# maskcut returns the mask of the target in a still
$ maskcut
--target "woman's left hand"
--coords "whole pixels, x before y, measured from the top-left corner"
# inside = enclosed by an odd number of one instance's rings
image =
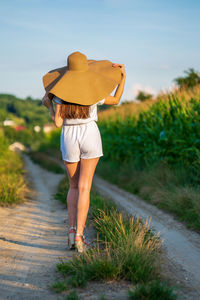
[[[122,77],[126,77],[125,67],[124,64],[120,64],[114,63],[111,65],[116,68],[116,67],[120,67],[122,75],[124,76]]]

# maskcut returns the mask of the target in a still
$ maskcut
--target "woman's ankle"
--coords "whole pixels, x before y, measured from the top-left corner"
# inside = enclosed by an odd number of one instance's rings
[[[77,240],[82,240],[83,236],[83,233],[77,233],[76,232],[75,237]]]
[[[75,241],[82,241],[83,239],[83,237],[81,236],[75,236]]]

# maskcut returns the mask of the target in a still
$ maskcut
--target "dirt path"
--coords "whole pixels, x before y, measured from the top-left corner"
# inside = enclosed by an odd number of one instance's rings
[[[151,223],[156,232],[160,232],[160,235],[164,241],[164,245],[166,249],[168,261],[168,269],[169,275],[175,279],[177,283],[182,283],[186,295],[186,299],[200,299],[200,237],[197,233],[187,230],[184,225],[179,223],[171,216],[165,213],[132,194],[125,191],[95,175],[94,178],[94,185],[98,192],[104,196],[112,199],[122,209],[126,210],[133,215],[140,216],[146,220],[147,217],[151,217]]]
[[[71,253],[66,251],[67,246],[66,231],[66,227],[62,225],[67,220],[66,210],[63,205],[54,199],[52,195],[56,192],[57,186],[63,175],[56,175],[46,171],[35,165],[25,156],[26,167],[30,172],[30,178],[37,191],[33,191],[33,197],[23,204],[12,208],[0,208],[0,267],[0,299],[57,299],[57,296],[47,288],[47,285],[52,283],[55,279],[55,272],[56,264],[60,262],[59,257],[70,257]]]

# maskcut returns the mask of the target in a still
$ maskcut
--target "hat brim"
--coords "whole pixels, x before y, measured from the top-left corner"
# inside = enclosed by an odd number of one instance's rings
[[[88,60],[88,71],[75,71],[69,70],[68,66],[66,66],[52,70],[43,76],[43,84],[46,91],[60,98],[65,101],[85,105],[91,105],[103,99],[110,94],[121,80],[121,71],[119,67],[112,67],[112,62],[105,60],[98,61],[94,60]]]

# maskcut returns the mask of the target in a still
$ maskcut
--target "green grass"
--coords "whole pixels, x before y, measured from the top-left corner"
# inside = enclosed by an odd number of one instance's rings
[[[8,149],[9,144],[7,140],[4,136],[0,136],[0,206],[8,206],[24,202],[25,200],[26,194],[28,191],[28,185],[26,181],[24,176],[26,172],[23,168],[23,161],[18,153],[13,152]]]
[[[99,297],[98,300],[106,300],[106,298],[103,292]]]
[[[60,293],[64,291],[68,290],[68,285],[67,281],[55,281],[57,282],[53,282],[50,287],[51,290],[57,292],[55,293]]]
[[[79,298],[76,292],[77,291],[72,290],[74,291],[72,291],[63,299],[66,300],[78,300]]]
[[[132,300],[156,300],[160,299],[165,300],[173,300],[177,299],[177,295],[174,292],[173,288],[169,286],[167,282],[162,282],[159,280],[155,280],[157,281],[154,281],[144,285],[144,284],[139,285],[134,289],[136,290],[129,290],[129,299]]]

